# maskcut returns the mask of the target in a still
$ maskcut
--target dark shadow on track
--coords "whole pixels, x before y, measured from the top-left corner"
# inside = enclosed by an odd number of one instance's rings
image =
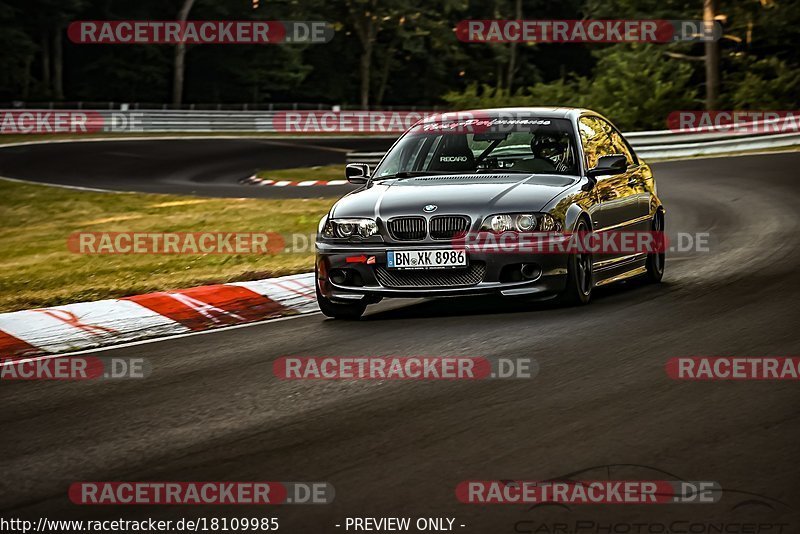
[[[0,147],[0,176],[52,184],[113,190],[229,197],[289,198],[319,196],[338,196],[352,190],[353,186],[291,187],[254,186],[238,183],[258,170],[281,169],[336,164],[342,165],[342,179],[347,151],[385,151],[394,142],[392,138],[357,137],[346,139],[307,138],[303,139],[205,139],[75,142]]]

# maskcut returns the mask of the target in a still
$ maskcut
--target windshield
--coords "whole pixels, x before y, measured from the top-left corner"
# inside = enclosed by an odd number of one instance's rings
[[[467,133],[443,128],[441,123],[436,123],[433,127],[428,123],[415,126],[393,147],[380,166],[376,169],[375,178],[389,177],[406,174],[475,173],[496,171],[535,174],[551,174],[578,175],[575,141],[570,121],[563,119],[542,119],[531,121],[523,127],[515,124],[514,131],[504,131],[496,126],[481,132]]]

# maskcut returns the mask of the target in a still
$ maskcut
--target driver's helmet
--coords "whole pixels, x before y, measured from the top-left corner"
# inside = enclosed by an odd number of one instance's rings
[[[569,141],[567,136],[561,137],[549,134],[534,137],[531,144],[531,149],[535,157],[541,159],[547,159],[558,171],[565,171],[570,168],[569,155]]]

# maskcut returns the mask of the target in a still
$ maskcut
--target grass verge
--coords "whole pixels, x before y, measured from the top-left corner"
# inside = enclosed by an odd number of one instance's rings
[[[273,170],[260,171],[255,175],[259,178],[279,181],[283,180],[296,181],[317,180],[321,181],[340,180],[345,179],[344,170],[344,166],[340,164],[338,165],[333,165]]]
[[[301,253],[283,253],[268,255],[160,255],[144,254],[122,255],[79,255],[67,249],[67,236],[76,231],[109,232],[185,232],[224,231],[298,233],[307,236],[316,232],[317,223],[336,199],[330,198],[273,200],[261,199],[209,199],[185,196],[127,193],[96,193],[0,180],[0,287],[0,312],[116,297],[209,284],[258,279],[313,270],[313,247]]]

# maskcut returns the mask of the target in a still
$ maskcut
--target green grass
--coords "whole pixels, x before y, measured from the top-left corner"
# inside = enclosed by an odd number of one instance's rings
[[[298,181],[315,180],[325,181],[345,179],[344,170],[344,165],[329,165],[323,166],[260,171],[255,175],[261,179]]]
[[[182,196],[128,193],[96,193],[0,180],[0,288],[0,312],[122,296],[215,283],[249,280],[309,271],[313,269],[313,244],[306,252],[265,255],[154,255],[150,254],[84,255],[70,252],[67,247],[67,236],[76,231],[108,232],[121,231],[178,232],[223,231],[297,233],[307,236],[315,233],[318,221],[334,202],[335,198],[273,200],[253,199],[210,199]]]

